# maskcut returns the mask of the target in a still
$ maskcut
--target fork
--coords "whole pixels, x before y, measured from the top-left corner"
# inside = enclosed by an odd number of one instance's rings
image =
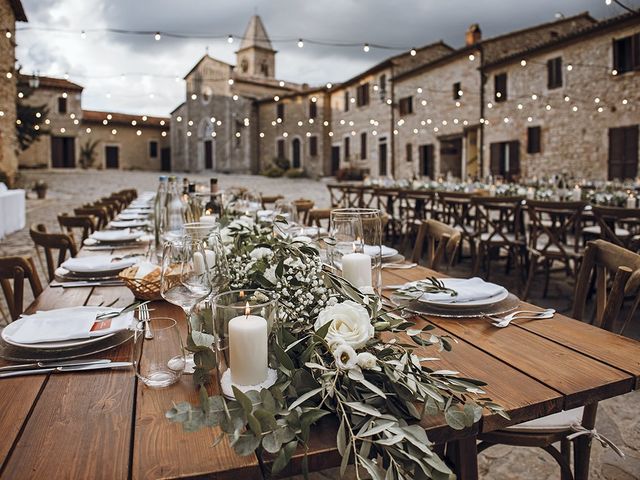
[[[417,266],[417,263],[390,263],[384,264],[383,262],[382,267],[384,269],[408,269],[413,268]]]
[[[144,338],[147,340],[153,339],[154,337],[152,330],[150,328],[150,316],[149,309],[147,304],[142,304],[139,309],[139,318],[144,324]]]
[[[503,317],[497,317],[489,315],[485,316],[493,321],[492,325],[499,328],[506,328],[513,320],[520,319],[549,319],[553,317],[555,313],[555,309],[548,309],[540,311],[529,311],[523,310],[517,311]]]

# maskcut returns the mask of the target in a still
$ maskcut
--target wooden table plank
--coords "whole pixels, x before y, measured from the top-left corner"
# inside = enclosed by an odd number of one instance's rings
[[[169,422],[165,417],[165,413],[175,403],[186,401],[198,404],[197,393],[190,375],[183,375],[178,383],[163,389],[154,389],[146,387],[142,382],[138,381],[135,420],[135,435],[133,447],[132,479],[183,478],[209,474],[214,475],[216,479],[249,478],[260,478],[261,474],[256,456],[252,455],[244,457],[238,456],[228,444],[226,439],[213,447],[213,442],[221,429],[204,429],[197,432],[185,432],[181,425]],[[181,309],[165,302],[153,302],[150,306],[152,319],[164,316],[181,320],[182,335],[187,336],[186,323]],[[143,362],[147,359],[150,351],[143,348]],[[211,393],[219,387],[214,380]]]

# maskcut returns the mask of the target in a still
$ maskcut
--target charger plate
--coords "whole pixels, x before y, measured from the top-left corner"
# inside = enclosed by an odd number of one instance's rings
[[[431,316],[435,316],[445,318],[455,318],[459,319],[466,318],[475,318],[482,317],[486,315],[504,315],[516,309],[520,305],[520,300],[516,295],[509,293],[507,297],[503,300],[490,305],[480,306],[471,308],[469,307],[457,309],[449,307],[444,308],[434,304],[426,303],[414,300],[401,299],[394,295],[391,296],[392,302],[398,306],[402,306],[405,311]]]

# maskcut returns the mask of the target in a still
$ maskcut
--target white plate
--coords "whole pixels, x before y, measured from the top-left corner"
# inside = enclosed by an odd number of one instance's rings
[[[381,256],[383,259],[392,257],[398,254],[398,250],[393,248],[382,245],[382,249]],[[377,246],[369,245],[364,245],[364,253],[365,253],[371,256],[375,256],[378,250]]]
[[[90,238],[96,241],[103,242],[129,242],[137,239],[144,235],[144,232],[140,231],[97,231],[91,234]]]
[[[22,348],[42,350],[78,347],[100,341],[104,339],[109,338],[120,332],[114,332],[106,335],[88,338],[51,342],[33,343],[27,344],[14,341],[9,338],[11,334],[20,328],[21,324],[25,319],[20,318],[9,324],[2,330],[1,335],[3,340],[7,343]]]
[[[85,274],[89,273],[93,274],[118,272],[128,267],[133,265],[137,262],[137,258],[129,258],[116,261],[112,261],[113,257],[110,255],[94,255],[96,256],[79,257],[71,258],[62,263],[61,267],[71,272]]]
[[[149,223],[145,220],[126,220],[120,221],[114,220],[109,223],[109,228],[135,228],[147,226]]]
[[[429,300],[425,298],[418,298],[419,302],[436,306],[443,309],[462,309],[493,305],[504,300],[510,295],[506,288],[500,286],[500,292],[491,297],[465,302],[449,302],[438,300]],[[467,279],[446,278],[442,280],[446,287],[456,290],[456,285],[467,280]]]

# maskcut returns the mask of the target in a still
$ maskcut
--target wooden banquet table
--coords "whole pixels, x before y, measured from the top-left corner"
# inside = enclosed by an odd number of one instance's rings
[[[225,440],[212,447],[218,428],[189,433],[165,419],[164,414],[175,402],[198,399],[190,376],[184,375],[178,384],[159,390],[150,389],[137,382],[132,370],[105,370],[92,372],[25,376],[0,380],[0,477],[7,479],[47,478],[110,479],[186,478],[247,479],[262,478],[257,456],[238,457]],[[456,441],[459,479],[477,478],[475,443],[477,434],[629,392],[640,387],[640,343],[556,314],[552,320],[514,322],[509,328],[496,329],[483,319],[448,320],[435,318],[416,318],[417,324],[432,323],[438,332],[450,334],[456,341],[452,351],[439,354],[433,349],[416,348],[421,355],[441,357],[433,367],[459,371],[462,375],[487,380],[486,394],[505,407],[512,420],[486,414],[473,428],[454,432],[439,418],[428,418],[422,424],[434,442]],[[48,287],[29,308],[28,312],[66,306],[108,304],[116,300],[118,306],[125,306],[134,299],[126,287],[92,287],[72,288]],[[339,465],[340,458],[335,445],[336,425],[331,419],[314,427],[309,450],[309,468],[315,470]],[[405,270],[384,270],[384,283],[393,285],[434,273],[418,267]],[[183,319],[181,309],[159,300],[151,305],[152,317],[171,316]],[[95,357],[129,361],[132,347],[130,342]],[[284,474],[300,473],[302,452],[298,452]],[[80,255],[93,254],[83,250]]]

